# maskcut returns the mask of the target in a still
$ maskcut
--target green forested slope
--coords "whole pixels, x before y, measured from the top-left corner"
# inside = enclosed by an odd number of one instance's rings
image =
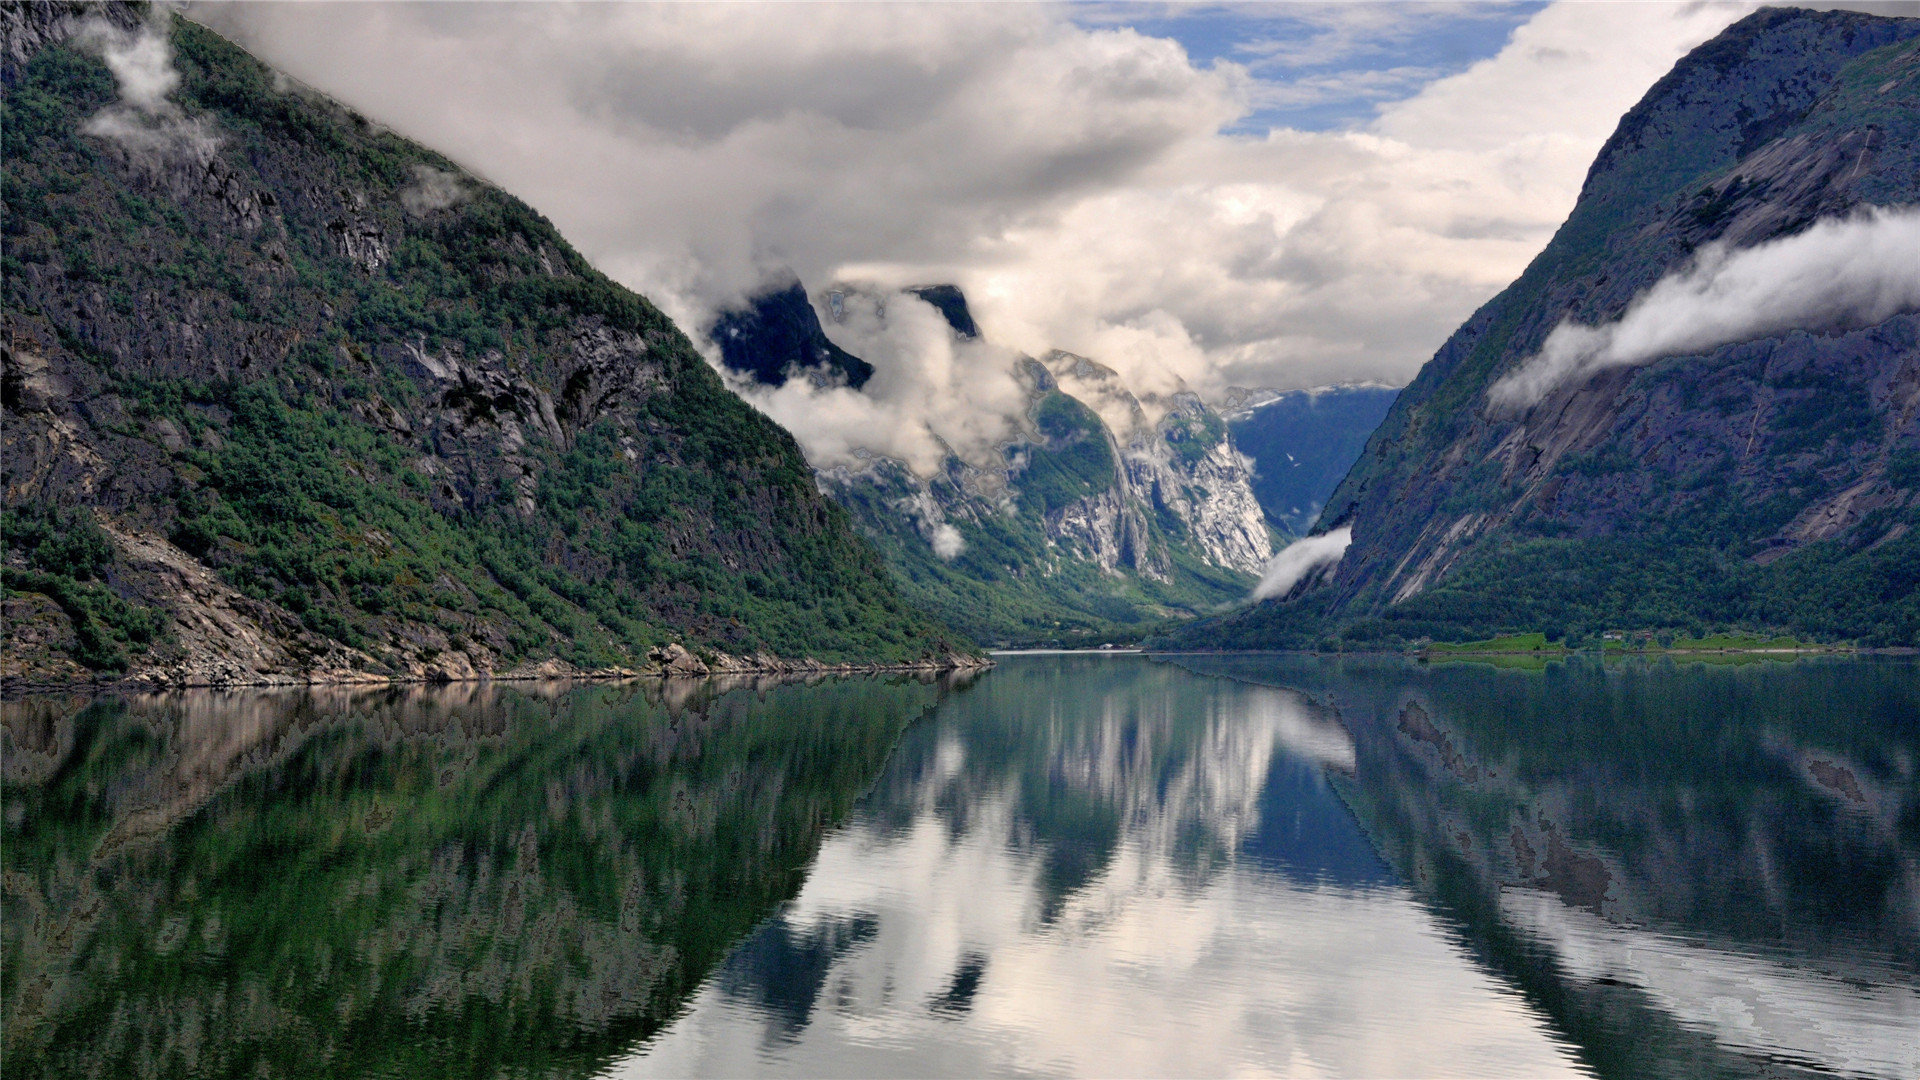
[[[458,675],[556,657],[583,665],[640,664],[661,644],[838,661],[906,661],[948,653],[942,629],[901,600],[883,563],[818,489],[792,437],[731,395],[664,314],[591,268],[538,213],[445,160],[280,77],[202,26],[167,18],[180,83],[168,107],[133,115],[138,139],[89,133],[90,120],[128,109],[98,51],[56,41],[7,66],[4,117],[7,605],[10,658],[49,677],[131,667],[187,679],[306,670]],[[47,33],[58,11],[22,5],[7,12],[9,44]],[[131,28],[138,12],[99,9]]]

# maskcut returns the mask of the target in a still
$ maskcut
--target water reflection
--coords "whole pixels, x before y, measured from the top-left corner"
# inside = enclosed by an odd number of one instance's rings
[[[910,734],[848,826],[825,843],[805,889],[731,957],[679,1022],[614,1072],[641,1075],[1220,1075],[1249,1072],[1357,1075],[1555,1075],[1579,1070],[1573,1055],[1523,999],[1471,959],[1452,929],[1397,883],[1328,784],[1356,768],[1356,745],[1331,711],[1292,691],[1201,677],[1136,658],[1037,657],[1013,659]]]
[[[1177,666],[1135,657],[1015,657],[973,683],[892,678],[186,694],[121,701],[46,699],[1,704],[0,1049],[9,1076],[333,1075],[1313,1075],[1920,1076],[1920,665],[1848,661],[1721,667],[1563,662],[1523,669],[1300,657],[1189,658]]]
[[[578,1075],[661,1026],[742,934],[795,891],[820,841],[876,776],[900,731],[954,689],[954,684],[895,677],[835,680],[816,686],[706,682],[176,694],[119,701],[36,699],[0,705],[4,729],[4,1042],[0,1046],[9,1076]]]
[[[1920,728],[1920,667],[1902,660],[1840,660],[1735,666],[1569,662],[1523,672],[1477,664],[1419,665],[1396,660],[1233,657],[1183,660],[1197,670],[1300,689],[1335,710],[1356,741],[1356,771],[1334,780],[1394,869],[1466,925],[1476,953],[1548,1013],[1594,1067],[1611,1075],[1729,1076],[1819,1074],[1898,1077],[1920,1076]]]

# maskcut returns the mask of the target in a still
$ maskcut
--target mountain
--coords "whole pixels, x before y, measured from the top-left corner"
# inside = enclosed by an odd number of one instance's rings
[[[1920,175],[1920,20],[1768,8],[1745,18],[1683,59],[1623,119],[1594,162],[1572,215],[1520,278],[1469,319],[1404,390],[1321,516],[1317,531],[1351,528],[1351,544],[1335,567],[1295,587],[1294,595],[1185,632],[1176,639],[1194,645],[1354,644],[1531,630],[1589,640],[1607,629],[1747,628],[1880,645],[1920,645],[1920,299],[1913,216]]]
[[[925,286],[910,287],[907,291],[935,307],[944,317],[955,334],[964,339],[976,339],[980,337],[980,332],[972,317],[965,296],[958,287],[950,284],[938,284]]]
[[[651,304],[599,274],[532,209],[446,160],[279,76],[203,26],[130,6],[11,4],[0,9],[4,37],[5,259],[4,311],[5,677],[9,683],[74,681],[112,674],[161,684],[442,677],[596,668],[774,667],[782,658],[837,663],[947,663],[960,644],[901,597],[878,554],[818,490],[793,438],[726,390],[683,333]]]
[[[906,597],[975,639],[1010,644],[1097,642],[1136,636],[1158,620],[1202,613],[1245,595],[1271,554],[1271,536],[1250,484],[1252,476],[1222,416],[1191,393],[1143,401],[1131,392],[1117,373],[1089,359],[1058,351],[1039,359],[1019,357],[1014,374],[1026,391],[1019,434],[981,461],[950,455],[935,475],[919,476],[904,464],[879,456],[819,471],[821,488],[843,505],[896,571]],[[962,291],[950,284],[903,290],[936,306],[959,341],[980,337]],[[766,306],[765,298],[723,318],[720,325],[737,328]],[[769,365],[750,357],[729,366],[753,379]],[[824,294],[829,318],[848,297],[846,288]]]
[[[1223,411],[1236,446],[1255,461],[1251,486],[1272,527],[1284,536],[1297,537],[1308,534],[1329,497],[1364,450],[1367,439],[1384,418],[1398,391],[1387,386],[1345,385],[1295,391],[1231,390]]]
[[[789,287],[758,296],[748,309],[723,315],[709,332],[726,366],[769,386],[783,386],[790,374],[800,372],[820,383],[863,387],[873,374],[873,366],[835,345],[826,336],[802,286],[797,281]]]

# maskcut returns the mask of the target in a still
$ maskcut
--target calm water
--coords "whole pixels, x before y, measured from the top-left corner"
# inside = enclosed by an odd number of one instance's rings
[[[1373,659],[1022,656],[978,678],[203,694],[98,702],[44,699],[0,705],[5,741],[0,1063],[8,1076],[1117,1075],[1920,1076],[1920,665],[1885,660],[1707,665],[1566,663],[1533,670]]]

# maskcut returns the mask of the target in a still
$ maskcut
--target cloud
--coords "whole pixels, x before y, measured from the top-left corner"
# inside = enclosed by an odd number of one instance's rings
[[[1337,563],[1351,543],[1351,527],[1342,527],[1324,534],[1304,538],[1291,544],[1273,557],[1266,566],[1262,579],[1250,593],[1249,600],[1256,601],[1284,595],[1314,570]]]
[[[838,279],[889,287],[948,280],[964,288],[988,341],[1034,356],[1057,347],[1106,363],[1142,393],[1186,388],[1214,397],[1231,385],[1289,388],[1368,379],[1404,384],[1465,316],[1520,272],[1570,210],[1589,162],[1622,113],[1687,49],[1720,30],[1748,6],[1555,4],[1531,16],[1497,55],[1388,106],[1361,131],[1232,133],[1283,77],[1278,50],[1240,62],[1196,63],[1178,42],[1117,25],[1081,25],[1068,7],[1024,5],[472,5],[318,3],[198,6],[193,12],[278,66],[528,199],[601,268],[695,331],[791,269],[815,291]],[[829,334],[882,371],[866,394],[799,388],[753,400],[794,430],[815,462],[847,461],[858,447],[923,463],[942,438],[970,445],[1012,426],[1018,407],[998,360],[897,326],[873,354]],[[1329,21],[1336,42],[1364,32],[1397,9],[1380,8]],[[884,383],[888,370],[936,379],[928,393]]]
[[[1705,246],[1689,266],[1667,276],[1632,300],[1619,320],[1596,327],[1564,321],[1550,333],[1539,352],[1489,388],[1489,399],[1496,407],[1529,408],[1557,386],[1583,379],[1604,368],[1645,364],[1665,357],[1703,353],[1721,345],[1797,330],[1817,331],[1868,327],[1903,311],[1920,310],[1920,211],[1871,209],[1851,217],[1821,221],[1799,233],[1733,252],[1721,245]]]
[[[121,98],[86,120],[81,132],[116,142],[137,160],[151,161],[183,155],[204,164],[217,151],[219,140],[201,118],[188,118],[170,96],[181,80],[174,66],[168,31],[171,14],[164,5],[155,5],[138,29],[130,32],[95,17],[82,26],[76,38],[80,46],[97,50],[116,79]]]
[[[995,464],[994,448],[1015,438],[1026,403],[1026,389],[1014,377],[1016,353],[987,341],[958,339],[937,308],[917,297],[878,287],[841,286],[841,315],[822,312],[823,327],[834,343],[875,365],[875,374],[862,390],[818,386],[799,378],[772,389],[727,374],[738,393],[795,434],[817,466],[855,465],[875,454],[903,462],[923,477],[939,470],[950,453],[983,468]]]
[[[966,547],[963,536],[952,525],[943,523],[935,528],[930,542],[933,550],[940,559],[950,562],[964,552]]]
[[[458,175],[422,163],[413,165],[414,182],[400,192],[401,203],[410,214],[421,216],[451,207],[464,199],[468,194],[466,184]]]

